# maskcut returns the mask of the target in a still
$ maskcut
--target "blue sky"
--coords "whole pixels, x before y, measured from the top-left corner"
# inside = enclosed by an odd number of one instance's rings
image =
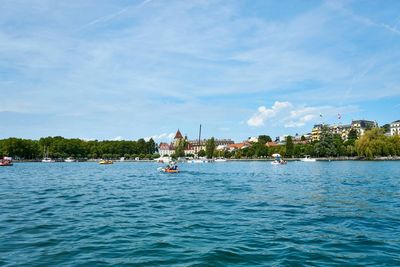
[[[281,135],[310,132],[313,124],[319,122],[336,123],[338,113],[342,114],[342,123],[348,123],[353,119],[371,119],[383,124],[400,118],[400,1],[269,1],[265,0],[239,1],[196,0],[190,1],[157,0],[69,1],[39,0],[35,1],[2,0],[0,6],[0,139],[12,136],[27,138],[58,135],[91,139],[135,139],[152,136],[158,141],[165,140],[179,128],[191,138],[196,138],[199,124],[203,125],[204,137],[232,138],[237,141],[260,134]]]

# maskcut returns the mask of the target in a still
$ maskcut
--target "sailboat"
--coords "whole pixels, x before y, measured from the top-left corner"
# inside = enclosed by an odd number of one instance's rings
[[[43,163],[52,163],[56,161],[54,160],[49,157],[48,156],[48,148],[44,147],[44,156],[45,156],[42,160]]]
[[[210,162],[205,158],[203,157],[199,157],[191,160],[188,160],[187,163],[193,163],[197,164],[202,163],[206,163]],[[197,154],[200,151],[201,147],[201,132],[202,126],[200,123],[199,132],[198,145],[198,149]]]

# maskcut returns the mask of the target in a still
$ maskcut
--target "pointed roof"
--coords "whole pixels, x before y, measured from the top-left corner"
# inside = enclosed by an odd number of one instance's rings
[[[177,130],[179,131],[177,131],[175,136],[174,139],[183,139],[183,137],[179,129]]]

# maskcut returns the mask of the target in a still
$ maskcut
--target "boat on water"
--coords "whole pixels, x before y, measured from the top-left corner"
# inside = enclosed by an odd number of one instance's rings
[[[111,160],[101,160],[100,159],[99,164],[104,165],[113,164],[113,161]]]
[[[271,162],[271,165],[283,165],[287,164],[287,162],[282,160],[280,161],[275,160]]]
[[[56,161],[50,158],[46,157],[44,158],[43,158],[41,162],[46,163],[53,163]]]
[[[47,155],[49,154],[48,147],[44,147],[44,157],[41,162],[46,163],[53,163],[56,161],[52,159]]]
[[[8,157],[4,157],[4,158],[0,160],[0,166],[13,166],[12,159],[13,158]]]
[[[225,162],[228,160],[224,158],[218,158],[213,161],[215,162]]]
[[[173,160],[169,157],[160,157],[154,160],[159,163],[164,163],[168,164]]]
[[[316,162],[316,159],[315,158],[311,158],[311,156],[309,155],[305,155],[305,157],[301,159],[300,160],[300,161],[305,162]]]
[[[162,168],[158,168],[159,171],[167,173],[179,173],[179,170],[177,165],[175,164],[177,163],[172,162],[171,163],[166,166],[167,167]]]
[[[68,158],[64,160],[64,161],[68,163],[75,162],[77,161],[73,158],[72,157],[68,157]]]
[[[281,158],[281,155],[277,153],[276,153],[271,156],[275,158],[274,161],[271,162],[271,165],[283,165],[287,164],[287,162]]]

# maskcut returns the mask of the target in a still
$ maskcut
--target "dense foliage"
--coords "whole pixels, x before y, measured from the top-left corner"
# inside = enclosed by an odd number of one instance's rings
[[[206,157],[208,158],[212,158],[215,152],[216,147],[215,140],[216,139],[212,138],[208,140],[207,140],[206,144],[206,148],[205,153],[206,151]]]
[[[369,159],[381,156],[400,156],[400,136],[385,136],[385,128],[375,128],[365,132],[363,136],[359,137],[356,130],[351,130],[348,136],[348,140],[343,141],[340,135],[330,133],[327,128],[323,128],[321,134],[320,140],[315,142],[306,142],[303,137],[300,142],[294,141],[292,137],[287,137],[285,145],[280,145],[267,148],[266,143],[272,139],[268,136],[262,136],[248,147],[234,151],[216,151],[216,144],[213,138],[207,141],[205,150],[200,151],[198,156],[236,158],[261,158],[270,157],[273,153],[278,153],[285,157],[303,157],[308,154],[314,157],[330,157],[357,156]],[[78,159],[103,158],[112,159],[116,159],[120,157],[131,158],[153,158],[157,157],[157,144],[151,139],[146,142],[143,138],[136,141],[86,141],[79,139],[68,139],[58,136],[56,137],[48,137],[35,140],[12,138],[0,140],[0,157],[5,156],[10,156],[17,159],[35,160],[43,158],[48,149],[48,156],[55,159],[60,159],[71,157]],[[186,142],[183,142],[178,145],[176,152],[176,156],[183,156]]]
[[[113,159],[121,157],[132,158],[140,157],[141,158],[152,158],[157,151],[157,144],[151,139],[146,142],[143,138],[136,141],[86,141],[79,139],[68,139],[58,136],[56,137],[48,137],[37,140],[22,139],[16,138],[11,138],[0,140],[0,156],[10,156],[18,159],[39,159],[43,157],[48,149],[48,156],[54,159],[71,157],[79,159],[88,158],[108,158]]]
[[[376,128],[366,132],[360,139],[355,142],[355,146],[357,154],[366,158],[371,159],[378,156],[391,156],[400,155],[400,136],[391,136],[389,137],[384,135],[384,130]]]
[[[261,158],[268,157],[275,153],[278,153],[287,158],[293,157],[298,158],[310,155],[313,157],[352,157],[356,156],[368,159],[381,156],[400,156],[400,136],[386,136],[383,129],[375,128],[368,131],[361,137],[359,138],[356,130],[351,130],[346,141],[342,140],[340,135],[330,133],[327,128],[323,128],[321,134],[319,141],[311,142],[305,142],[305,138],[301,138],[300,142],[295,142],[291,136],[287,137],[285,145],[280,145],[273,147],[265,147],[266,139],[262,138],[257,142],[251,143],[251,146],[231,152],[227,151],[223,152],[224,157],[229,158]],[[214,156],[221,156],[221,152],[216,151]]]

